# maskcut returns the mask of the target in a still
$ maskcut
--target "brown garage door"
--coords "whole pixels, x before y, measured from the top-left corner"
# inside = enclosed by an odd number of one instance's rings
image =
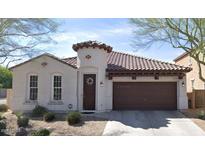
[[[176,110],[177,108],[177,86],[176,82],[146,82],[114,82],[113,85],[113,109],[116,110]]]

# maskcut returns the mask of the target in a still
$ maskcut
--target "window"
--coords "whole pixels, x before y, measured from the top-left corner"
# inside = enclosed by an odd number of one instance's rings
[[[62,100],[62,76],[58,75],[54,75],[53,78],[53,100],[57,100],[55,101],[59,100]]]
[[[30,91],[29,94],[29,99],[32,100],[37,100],[38,98],[38,76],[36,75],[31,75],[30,78],[29,91]]]

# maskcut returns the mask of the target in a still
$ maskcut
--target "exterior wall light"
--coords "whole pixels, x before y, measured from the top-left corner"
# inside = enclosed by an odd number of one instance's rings
[[[186,86],[185,85],[184,81],[182,81],[182,87]]]
[[[71,105],[70,103],[68,106],[69,109],[72,109],[73,107],[72,103]]]
[[[100,86],[103,86],[104,84],[102,80],[100,83]]]

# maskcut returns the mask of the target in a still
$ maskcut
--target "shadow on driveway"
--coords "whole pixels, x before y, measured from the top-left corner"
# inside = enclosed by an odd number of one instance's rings
[[[113,136],[120,135],[149,135],[147,136],[154,135],[180,135],[178,136],[185,135],[204,135],[204,132],[189,119],[184,116],[184,115],[177,111],[111,111],[113,112],[101,113],[97,113],[96,116],[104,117],[105,118],[109,119],[109,120],[106,126],[103,134],[106,135],[115,135]]]

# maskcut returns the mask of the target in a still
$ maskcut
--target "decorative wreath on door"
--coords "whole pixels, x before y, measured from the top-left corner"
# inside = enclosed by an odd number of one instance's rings
[[[86,82],[88,85],[92,85],[94,82],[93,78],[89,77],[90,78],[87,78]]]

